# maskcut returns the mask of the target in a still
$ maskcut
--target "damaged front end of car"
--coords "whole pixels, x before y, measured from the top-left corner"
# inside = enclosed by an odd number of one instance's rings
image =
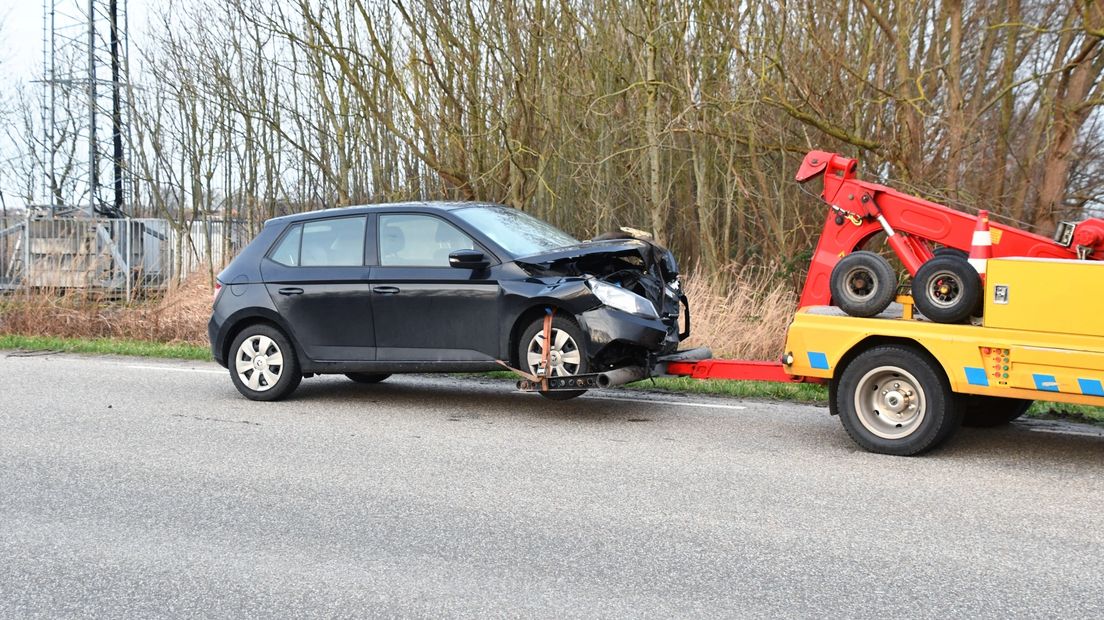
[[[590,368],[600,373],[620,369],[643,369],[643,375],[631,378],[636,380],[647,376],[659,357],[676,351],[680,342],[689,336],[689,307],[681,288],[677,263],[670,251],[648,240],[636,238],[596,240],[519,260],[518,264],[536,278],[583,285],[589,298],[574,317],[589,339],[586,349]]]

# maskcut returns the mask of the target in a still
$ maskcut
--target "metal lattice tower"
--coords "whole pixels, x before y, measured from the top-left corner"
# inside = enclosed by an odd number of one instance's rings
[[[128,169],[130,144],[127,18],[126,0],[44,0],[42,125],[43,129],[43,201],[40,206],[52,216],[83,214],[88,216],[124,217],[131,202],[132,185]]]

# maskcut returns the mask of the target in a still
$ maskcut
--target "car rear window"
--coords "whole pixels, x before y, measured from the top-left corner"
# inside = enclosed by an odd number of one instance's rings
[[[359,266],[364,264],[364,250],[366,217],[361,216],[329,219],[296,224],[288,231],[269,255],[272,260],[284,265],[309,267],[326,266]]]
[[[290,228],[279,243],[270,254],[270,258],[276,262],[288,266],[298,266],[300,253],[299,250],[301,235],[301,226],[297,224]]]

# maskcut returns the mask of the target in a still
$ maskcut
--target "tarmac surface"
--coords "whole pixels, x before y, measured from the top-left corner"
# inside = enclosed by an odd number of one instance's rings
[[[1102,617],[1104,598],[1104,429],[1065,422],[1022,421],[1001,429],[964,429],[943,448],[920,458],[887,457],[860,451],[824,407],[613,390],[560,404],[513,391],[508,382],[405,375],[368,387],[337,377],[311,378],[285,403],[254,403],[237,395],[225,370],[211,364],[128,358],[0,353],[0,617],[358,616],[447,617],[1000,617],[1017,616]]]

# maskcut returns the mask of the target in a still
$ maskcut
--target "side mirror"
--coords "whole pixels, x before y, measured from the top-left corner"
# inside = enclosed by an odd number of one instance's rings
[[[472,249],[464,249],[451,252],[448,257],[450,266],[456,268],[477,270],[486,268],[490,265],[490,261],[481,251]]]

